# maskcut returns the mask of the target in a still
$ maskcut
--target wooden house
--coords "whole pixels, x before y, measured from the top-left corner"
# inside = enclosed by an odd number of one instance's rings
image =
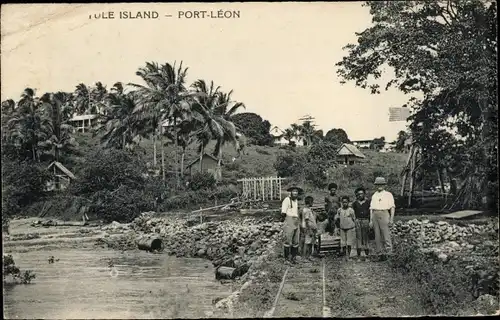
[[[357,147],[351,144],[344,143],[338,150],[337,153],[337,161],[339,164],[352,165],[360,162],[360,160],[365,158],[365,155],[362,154]]]
[[[99,115],[95,114],[90,114],[86,115],[77,115],[70,119],[70,121],[75,128],[74,130],[80,132],[87,132],[98,123],[98,121]]]
[[[186,166],[186,171],[188,171],[191,177],[195,172],[208,172],[213,174],[216,179],[221,179],[221,173],[218,169],[218,159],[213,156],[209,154],[205,153],[201,159],[201,169],[200,166],[200,157],[198,157]],[[220,166],[224,165],[222,162]]]
[[[52,171],[53,175],[52,179],[48,182],[47,187],[47,191],[54,191],[63,190],[67,188],[72,180],[76,180],[75,176],[72,172],[59,162],[55,161],[49,165],[47,169]]]

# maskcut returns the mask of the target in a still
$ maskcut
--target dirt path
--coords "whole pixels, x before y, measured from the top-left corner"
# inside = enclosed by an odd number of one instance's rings
[[[416,284],[391,268],[386,262],[356,261],[328,260],[327,265],[328,274],[326,299],[333,317],[379,316],[383,317],[396,316],[415,316],[427,314],[424,309],[415,298]]]
[[[393,316],[416,316],[426,314],[425,310],[415,299],[416,284],[395,271],[385,262],[359,261],[345,261],[341,258],[326,257],[324,261],[325,265],[325,305],[327,313],[324,312],[323,299],[323,277],[322,273],[323,261],[319,260],[312,263],[301,262],[289,269],[286,281],[273,314],[273,317],[328,317]]]

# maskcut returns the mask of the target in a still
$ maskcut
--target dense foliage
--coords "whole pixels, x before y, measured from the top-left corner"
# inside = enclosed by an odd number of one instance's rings
[[[410,119],[413,141],[424,149],[426,166],[446,173],[449,180],[458,179],[463,182],[458,191],[459,205],[463,207],[479,206],[484,196],[488,197],[491,206],[497,207],[497,191],[492,191],[498,184],[497,160],[498,142],[496,133],[498,119],[496,58],[497,54],[497,10],[495,2],[476,0],[444,1],[379,1],[367,2],[372,18],[373,25],[357,35],[358,43],[345,46],[349,53],[338,64],[338,74],[346,81],[354,81],[357,86],[370,89],[372,93],[380,93],[380,80],[386,65],[394,69],[394,75],[385,85],[386,89],[393,86],[412,96],[407,103],[413,107],[413,114]],[[457,134],[446,139],[436,138],[436,134],[444,134],[443,130]],[[440,154],[432,154],[428,147],[441,150]],[[423,99],[411,94],[419,94]]]
[[[271,146],[273,143],[273,138],[270,133],[271,125],[269,121],[263,119],[258,115],[254,113],[241,113],[234,115],[231,119],[240,132],[247,137],[248,143],[261,146]]]
[[[47,183],[50,178],[50,175],[45,166],[38,164],[33,164],[28,161],[17,161],[4,158],[2,161],[2,217],[6,218],[19,213],[21,209],[43,198],[45,194],[45,188]]]

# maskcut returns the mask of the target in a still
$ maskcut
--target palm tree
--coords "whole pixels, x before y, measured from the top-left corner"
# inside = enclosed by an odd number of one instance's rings
[[[302,125],[298,126],[297,130],[300,137],[304,140],[306,145],[309,146],[311,145],[314,135],[316,131],[314,127],[310,121],[304,121]]]
[[[290,146],[293,140],[296,136],[296,132],[292,129],[290,128],[286,128],[282,136],[288,142]]]
[[[54,94],[46,93],[39,99],[42,103],[41,107],[45,114],[42,121],[42,130],[44,140],[39,143],[40,147],[53,150],[54,161],[60,161],[61,152],[73,152],[73,147],[77,147],[77,142],[71,135],[72,127],[68,122],[72,113],[71,95],[63,92],[58,92]]]
[[[105,107],[103,102],[107,94],[107,90],[105,86],[103,86],[101,82],[97,82],[95,86],[90,88],[82,83],[76,86],[75,93],[74,91],[75,97],[76,112],[79,114],[94,114],[101,113],[102,109]]]
[[[39,152],[39,142],[43,140],[42,133],[42,117],[43,115],[40,109],[40,101],[35,95],[35,91],[30,88],[26,88],[21,96],[21,98],[17,104],[18,106],[7,123],[7,127],[9,138],[22,152],[27,151],[31,154],[32,161],[40,161]]]
[[[220,87],[215,87],[212,80],[209,87],[204,80],[197,80],[190,86],[197,92],[202,93],[202,96],[198,97],[192,105],[193,111],[201,115],[202,117],[196,126],[198,129],[195,134],[199,145],[198,151],[200,156],[200,172],[202,169],[202,160],[205,149],[214,136],[214,133],[218,134],[217,127],[215,124],[212,116],[213,112],[217,107],[217,101]]]
[[[194,96],[192,93],[187,91],[184,85],[188,68],[183,69],[182,61],[177,69],[175,61],[173,65],[166,63],[160,66],[156,63],[146,63],[146,68],[140,68],[136,74],[142,78],[146,85],[130,84],[138,89],[141,97],[135,112],[143,112],[145,117],[151,119],[152,131],[157,128],[159,133],[163,136],[163,124],[165,120],[172,124],[167,130],[173,130],[175,149],[175,168],[177,181],[177,185],[180,186],[178,153],[178,122],[183,120],[186,114],[190,114],[191,106],[189,102]],[[164,150],[162,141],[162,163],[163,179],[165,179]]]
[[[228,142],[232,143],[235,147],[236,150],[239,150],[239,136],[237,132],[234,124],[231,120],[231,118],[236,112],[240,107],[245,108],[244,104],[240,102],[231,101],[231,97],[233,90],[226,94],[222,92],[218,94],[216,108],[214,112],[217,117],[217,121],[220,125],[223,131],[223,134],[217,140],[214,152],[218,157],[218,163],[219,171],[221,166],[222,160],[222,149],[225,143]]]
[[[122,84],[120,82],[115,83],[110,93],[106,94],[104,99],[106,102],[105,114],[104,119],[99,127],[97,129],[95,133],[104,132],[101,140],[105,146],[114,146],[125,150],[128,145],[132,145],[135,139],[141,131],[142,128],[137,116],[133,112],[137,106],[136,102],[137,98],[134,92],[124,93],[124,89]]]

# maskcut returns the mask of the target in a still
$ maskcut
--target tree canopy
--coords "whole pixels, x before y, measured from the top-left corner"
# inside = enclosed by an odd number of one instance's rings
[[[240,132],[244,134],[250,142],[248,143],[263,146],[268,145],[272,145],[273,141],[273,138],[270,132],[271,125],[269,121],[265,120],[257,114],[248,112],[238,113],[231,117],[231,119],[234,123]]]
[[[450,168],[464,183],[459,197],[462,205],[477,205],[480,197],[497,182],[497,119],[498,115],[496,58],[497,54],[497,10],[495,2],[476,0],[442,1],[375,1],[366,3],[372,16],[372,26],[357,34],[359,43],[345,46],[348,53],[337,65],[337,71],[343,82],[354,81],[357,86],[370,89],[372,93],[378,94],[382,85],[387,89],[393,86],[410,95],[407,104],[412,107],[413,113],[409,120],[413,142],[421,146],[432,144],[446,145],[446,154],[464,154],[465,169],[459,172]],[[455,133],[450,138],[453,142],[431,138],[443,130]],[[384,83],[380,81],[386,67],[394,70],[394,76]],[[432,157],[428,159],[433,167],[445,167],[441,157]],[[416,98],[416,92],[424,98]]]

